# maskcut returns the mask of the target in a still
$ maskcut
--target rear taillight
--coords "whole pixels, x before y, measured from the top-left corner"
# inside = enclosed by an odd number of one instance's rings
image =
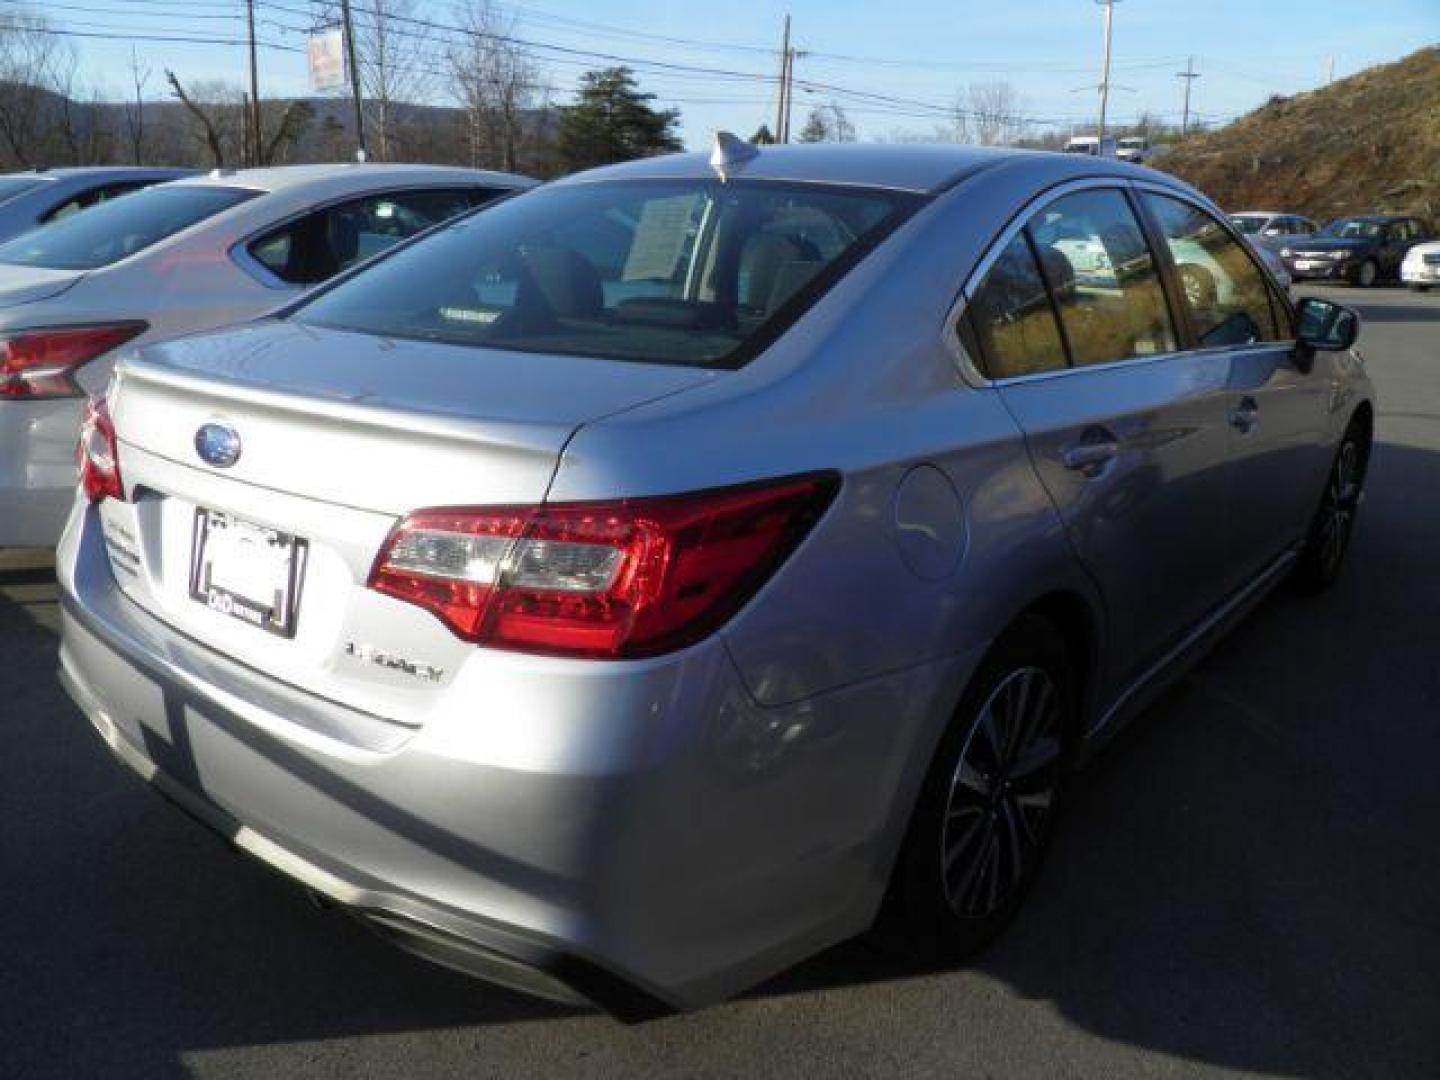
[[[88,400],[76,453],[81,486],[90,503],[96,503],[107,497],[124,501],[124,491],[119,469],[117,439],[105,397],[99,397]]]
[[[83,365],[140,334],[148,327],[144,322],[126,322],[116,324],[19,330],[0,335],[0,399],[36,399],[75,396],[83,392],[75,380],[75,373]]]
[[[534,507],[423,510],[409,515],[391,532],[368,579],[370,587],[433,612],[463,639],[495,647],[559,655],[607,658],[649,656],[688,645],[715,629],[752,597],[802,540],[834,498],[839,476],[827,473],[680,496]]]

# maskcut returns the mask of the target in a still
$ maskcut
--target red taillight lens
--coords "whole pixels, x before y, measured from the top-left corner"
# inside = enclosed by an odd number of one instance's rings
[[[77,461],[80,471],[81,485],[90,503],[96,503],[107,497],[124,501],[124,492],[118,464],[118,444],[105,397],[88,400],[77,449]]]
[[[827,508],[838,488],[838,476],[826,473],[681,496],[530,508],[488,508],[422,511],[409,515],[388,537],[369,579],[371,588],[431,610],[462,638],[495,647],[560,655],[611,658],[654,655],[690,644],[712,631],[738,610],[781,565]]]
[[[83,392],[73,377],[79,367],[131,339],[147,328],[143,321],[107,325],[47,328],[17,331],[0,336],[0,398],[32,399],[76,396]]]

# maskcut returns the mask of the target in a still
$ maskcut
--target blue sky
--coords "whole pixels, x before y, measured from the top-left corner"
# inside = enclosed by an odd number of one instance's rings
[[[697,146],[718,126],[746,134],[774,116],[774,84],[753,76],[774,74],[783,15],[792,15],[794,43],[809,54],[797,62],[797,79],[819,85],[796,94],[796,130],[810,104],[839,100],[864,138],[930,133],[965,85],[999,80],[1013,84],[1037,124],[1085,126],[1094,122],[1103,15],[1094,0],[916,0],[887,4],[814,0],[713,0],[707,4],[648,0],[517,0],[497,5],[515,17],[515,35],[537,44],[533,54],[563,104],[580,71],[609,61],[564,50],[609,54],[657,64],[714,69],[701,72],[638,64],[642,86],[682,112],[684,136]],[[1146,110],[1178,121],[1183,87],[1175,75],[1193,54],[1201,78],[1195,81],[1191,108],[1206,120],[1219,121],[1247,111],[1274,93],[1292,93],[1324,84],[1332,58],[1337,77],[1440,41],[1440,0],[1118,0],[1114,10],[1114,66],[1111,114],[1123,122]],[[125,33],[238,38],[240,0],[41,0],[38,4],[59,26],[102,36],[75,40],[85,78],[109,97],[125,93],[131,47],[154,69],[148,92],[162,95],[165,66],[187,80],[222,78],[240,82],[245,76],[244,49],[231,45],[125,41]],[[262,38],[293,50],[302,45],[309,0],[258,0]],[[305,92],[304,55],[279,48],[261,51],[262,94]],[[414,15],[445,25],[455,22],[456,0],[415,0]],[[442,46],[434,44],[431,65],[440,69]],[[429,97],[444,100],[444,87],[437,84]],[[0,0],[0,10],[13,9],[15,0]]]

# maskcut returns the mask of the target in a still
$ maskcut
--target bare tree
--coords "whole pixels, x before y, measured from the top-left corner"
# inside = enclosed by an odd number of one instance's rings
[[[144,164],[145,131],[144,100],[144,91],[153,71],[148,65],[142,66],[138,58],[138,54],[132,45],[132,56],[130,66],[131,81],[134,92],[133,102],[126,100],[123,111],[123,120],[133,163],[138,166]]]
[[[435,82],[432,57],[435,34],[416,14],[416,0],[366,0],[352,6],[357,66],[360,79],[364,111],[372,156],[379,160],[397,160],[405,155],[405,131],[401,118],[402,104],[424,101],[430,94]]]
[[[797,137],[798,141],[808,143],[840,143],[856,141],[856,129],[838,102],[832,101],[828,104],[817,106],[811,109],[804,126]]]
[[[451,93],[465,111],[471,164],[516,171],[525,130],[525,114],[543,102],[545,97],[537,69],[525,52],[512,39],[514,19],[505,17],[490,0],[470,0],[460,13],[464,38],[451,47],[448,56]]]
[[[57,125],[63,125],[64,119],[56,114],[62,107],[55,96],[59,87],[72,90],[77,61],[73,46],[53,33],[50,21],[43,15],[20,8],[0,12],[0,145],[14,162],[27,168],[46,163],[42,159],[62,149],[56,145]],[[63,127],[59,132],[65,141],[77,133],[73,127]]]
[[[1001,81],[970,84],[965,97],[968,102],[968,119],[975,141],[982,145],[1006,145],[1014,143],[1025,134],[1026,122],[1023,112],[1025,105],[1024,99],[1012,84]],[[957,115],[962,110],[957,106]]]
[[[240,156],[244,106],[242,93],[232,85],[217,80],[195,84],[188,92],[173,71],[166,69],[166,77],[173,94],[186,109],[193,121],[192,134],[205,145],[214,168],[223,168],[229,160],[236,160]]]

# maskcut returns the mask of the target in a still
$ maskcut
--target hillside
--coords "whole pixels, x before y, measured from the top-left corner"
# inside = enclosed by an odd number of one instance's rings
[[[1363,211],[1408,211],[1440,219],[1440,48],[1430,47],[1397,62],[1371,68],[1323,88],[1289,98],[1278,98],[1224,127],[1190,139],[1155,164],[1197,186],[1228,210],[1271,209],[1294,211],[1321,219]]]

